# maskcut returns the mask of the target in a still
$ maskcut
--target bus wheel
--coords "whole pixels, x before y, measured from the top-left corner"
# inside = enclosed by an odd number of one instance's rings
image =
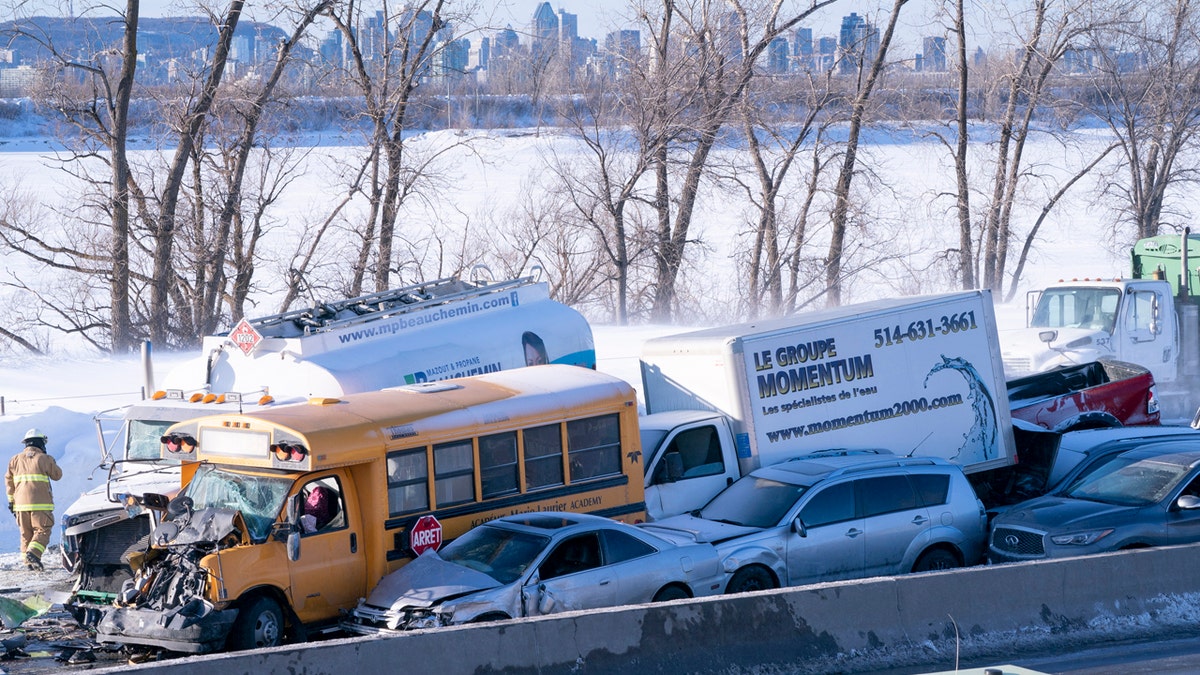
[[[230,650],[243,650],[277,646],[282,643],[284,625],[282,612],[277,602],[267,596],[258,596],[240,610],[227,639],[227,644]]]

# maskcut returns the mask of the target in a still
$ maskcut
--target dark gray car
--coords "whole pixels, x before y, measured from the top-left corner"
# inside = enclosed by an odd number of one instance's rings
[[[992,526],[988,558],[993,562],[1010,562],[1074,556],[1133,548],[1200,542],[1200,439],[1172,437],[1160,439],[1150,439],[1103,462],[1051,493],[1025,502],[998,516]]]

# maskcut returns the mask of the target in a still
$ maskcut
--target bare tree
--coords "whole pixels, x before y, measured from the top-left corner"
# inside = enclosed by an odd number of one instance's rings
[[[653,205],[657,215],[656,272],[651,319],[665,322],[672,318],[678,276],[690,235],[697,198],[708,167],[709,156],[756,73],[759,59],[773,41],[834,0],[819,0],[790,15],[780,3],[753,5],[736,0],[719,5],[706,2],[691,3],[663,0],[657,7],[640,6],[637,13],[649,36],[649,60],[634,76],[641,80],[643,114],[651,118],[643,152],[648,156],[655,183]],[[678,179],[671,178],[679,166]]]
[[[827,305],[832,306],[840,305],[842,300],[843,262],[846,246],[846,235],[850,202],[850,189],[856,169],[858,146],[868,101],[883,69],[901,10],[908,0],[895,0],[887,24],[865,80],[860,83],[851,107],[848,138],[845,146],[842,165],[834,191],[835,204],[831,216],[831,236],[829,250],[826,260],[826,275]]]
[[[1115,196],[1125,220],[1132,226],[1134,239],[1158,235],[1169,212],[1169,190],[1173,184],[1194,181],[1195,166],[1183,158],[1197,147],[1197,133],[1200,129],[1200,109],[1196,94],[1200,89],[1200,13],[1193,0],[1165,0],[1121,6],[1124,22],[1102,25],[1093,30],[1087,43],[1088,51],[1097,61],[1099,75],[1093,79],[1095,92],[1087,98],[1090,111],[1106,123],[1120,144],[1121,165],[1126,178],[1109,182],[1104,189]]]
[[[756,318],[762,314],[777,315],[794,307],[795,291],[801,283],[796,277],[799,272],[798,262],[807,243],[807,224],[825,164],[821,159],[825,136],[831,126],[841,119],[829,110],[840,98],[832,85],[832,70],[778,80],[760,79],[765,85],[755,90],[739,104],[739,115],[746,141],[750,172],[736,165],[722,180],[740,186],[751,204],[754,220],[752,244],[748,259],[747,300],[749,317]],[[814,160],[806,166],[812,173],[794,190],[791,171],[810,152]],[[789,217],[787,206],[795,195],[799,195],[794,227],[785,227],[783,221]],[[785,275],[788,271],[790,289],[785,300]],[[789,111],[772,117],[766,111],[772,109]],[[792,110],[799,111],[799,119],[793,119]],[[797,266],[787,265],[788,260],[797,261]],[[769,100],[778,106],[762,105]],[[754,176],[753,183],[744,176]]]

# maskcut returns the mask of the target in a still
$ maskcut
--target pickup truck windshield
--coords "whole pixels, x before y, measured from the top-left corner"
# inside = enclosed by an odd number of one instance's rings
[[[708,520],[751,527],[764,528],[779,525],[791,508],[806,490],[807,486],[790,484],[752,476],[747,476],[740,479],[721,492],[699,511],[699,516]]]
[[[176,423],[172,421],[142,420],[130,420],[128,430],[128,447],[127,458],[138,460],[161,460],[161,438],[169,427]],[[179,463],[175,459],[173,463]]]
[[[1114,328],[1118,305],[1121,295],[1117,288],[1065,287],[1048,289],[1041,295],[1030,323],[1031,327],[1046,328],[1082,328],[1112,332]]]
[[[251,539],[256,542],[265,541],[284,504],[294,480],[287,477],[270,477],[237,473],[207,464],[198,468],[194,477],[180,494],[192,499],[192,510],[197,511],[206,508],[239,510],[249,530]]]

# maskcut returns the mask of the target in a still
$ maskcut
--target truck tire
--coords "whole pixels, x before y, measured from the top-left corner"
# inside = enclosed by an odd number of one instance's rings
[[[924,552],[918,559],[914,565],[912,572],[922,572],[951,569],[957,568],[962,566],[957,557],[954,553],[943,548],[938,548]]]
[[[752,565],[741,569],[736,572],[725,589],[727,594],[739,593],[776,588],[777,585],[772,574],[765,568],[759,565]]]
[[[284,625],[282,610],[276,601],[266,596],[258,596],[240,609],[226,641],[228,649],[234,651],[277,646],[282,644]]]

